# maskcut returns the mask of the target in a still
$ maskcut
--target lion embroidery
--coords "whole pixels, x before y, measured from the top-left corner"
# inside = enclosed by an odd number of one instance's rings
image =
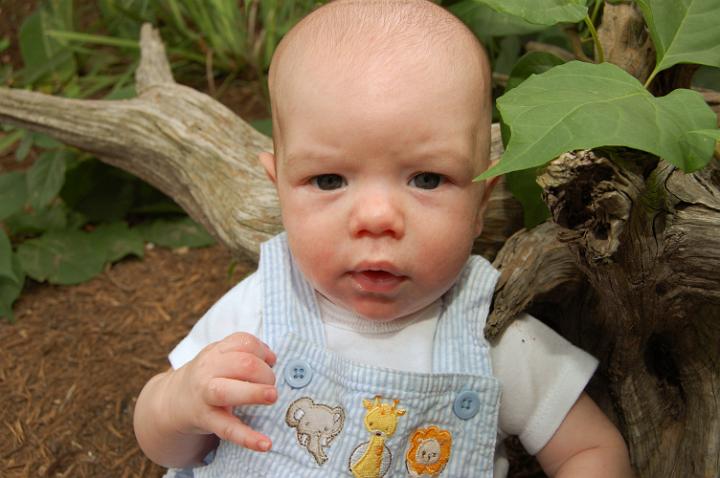
[[[406,466],[411,476],[416,477],[437,477],[444,469],[449,459],[452,442],[452,438],[450,433],[435,426],[416,430],[411,437],[411,445],[406,455]]]

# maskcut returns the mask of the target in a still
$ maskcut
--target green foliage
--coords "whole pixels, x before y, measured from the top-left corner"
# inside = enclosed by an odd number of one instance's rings
[[[65,157],[67,152],[63,149],[54,151],[47,151],[40,154],[38,159],[27,172],[27,184],[29,196],[29,202],[33,209],[37,210],[47,205],[59,192],[64,182],[65,168]]]
[[[27,184],[25,172],[11,172],[0,176],[0,220],[4,219],[21,210],[27,199]]]
[[[25,275],[18,258],[13,252],[11,244],[5,233],[0,228],[0,316],[5,316],[12,320],[13,318],[12,305],[19,295],[22,289],[25,279]]]
[[[657,73],[679,63],[692,63],[720,67],[720,3],[716,0],[637,0],[648,25],[656,51],[656,66],[648,81],[650,83]]]
[[[562,22],[570,22],[575,23],[583,20],[588,13],[586,0],[472,0],[476,3],[485,5],[499,12],[518,17],[531,24],[544,25],[552,25]]]
[[[531,23],[517,16],[497,11],[486,5],[478,1],[472,0],[464,0],[449,7],[449,10],[465,22],[476,35],[480,38],[486,40],[492,37],[526,34],[541,31],[547,26]]]
[[[524,227],[531,228],[542,223],[551,215],[541,196],[541,189],[536,182],[537,175],[543,168],[531,168],[522,170],[509,172],[506,176],[506,183],[509,189],[522,205],[523,209]],[[525,55],[516,63],[509,76],[505,91],[506,95],[512,89],[518,86],[530,76],[536,74],[541,74],[556,66],[563,64],[563,60],[551,54],[543,52],[530,52]],[[501,123],[504,145],[507,146],[510,134],[505,124]]]
[[[606,146],[624,146],[652,153],[688,172],[701,168],[710,160],[714,147],[713,142],[698,135],[688,135],[692,130],[711,129],[716,125],[716,116],[699,94],[691,90],[679,89],[664,97],[655,98],[633,77],[623,70],[611,64],[593,64],[574,61],[556,67],[541,75],[533,76],[498,100],[498,108],[511,133],[509,143],[501,161],[497,166],[481,175],[481,179],[495,175],[543,165],[564,152]]]

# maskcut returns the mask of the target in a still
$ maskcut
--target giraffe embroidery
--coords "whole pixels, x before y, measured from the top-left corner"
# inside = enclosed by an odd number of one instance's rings
[[[363,405],[367,410],[364,420],[364,425],[371,435],[370,440],[359,445],[352,453],[350,459],[350,470],[355,478],[380,478],[384,476],[389,468],[392,460],[392,456],[385,443],[395,432],[397,426],[398,418],[406,413],[406,410],[397,408],[399,400],[393,400],[392,404],[381,402],[382,397],[378,395],[372,400],[363,400]]]

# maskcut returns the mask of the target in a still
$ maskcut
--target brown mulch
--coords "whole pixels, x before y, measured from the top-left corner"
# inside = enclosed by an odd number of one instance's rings
[[[246,263],[238,264],[231,278],[227,274],[233,258],[221,247],[175,252],[163,249],[148,250],[144,260],[132,259],[120,262],[90,282],[75,286],[30,285],[16,304],[17,324],[0,323],[0,477],[154,477],[162,475],[162,470],[145,458],[135,442],[132,426],[133,407],[139,391],[151,376],[168,367],[167,354],[209,306],[254,266]]]

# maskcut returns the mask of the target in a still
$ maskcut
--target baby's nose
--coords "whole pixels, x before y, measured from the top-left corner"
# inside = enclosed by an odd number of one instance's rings
[[[390,192],[377,190],[359,197],[355,200],[349,223],[353,237],[372,236],[388,236],[399,239],[405,234],[405,219],[399,199],[394,197]]]

